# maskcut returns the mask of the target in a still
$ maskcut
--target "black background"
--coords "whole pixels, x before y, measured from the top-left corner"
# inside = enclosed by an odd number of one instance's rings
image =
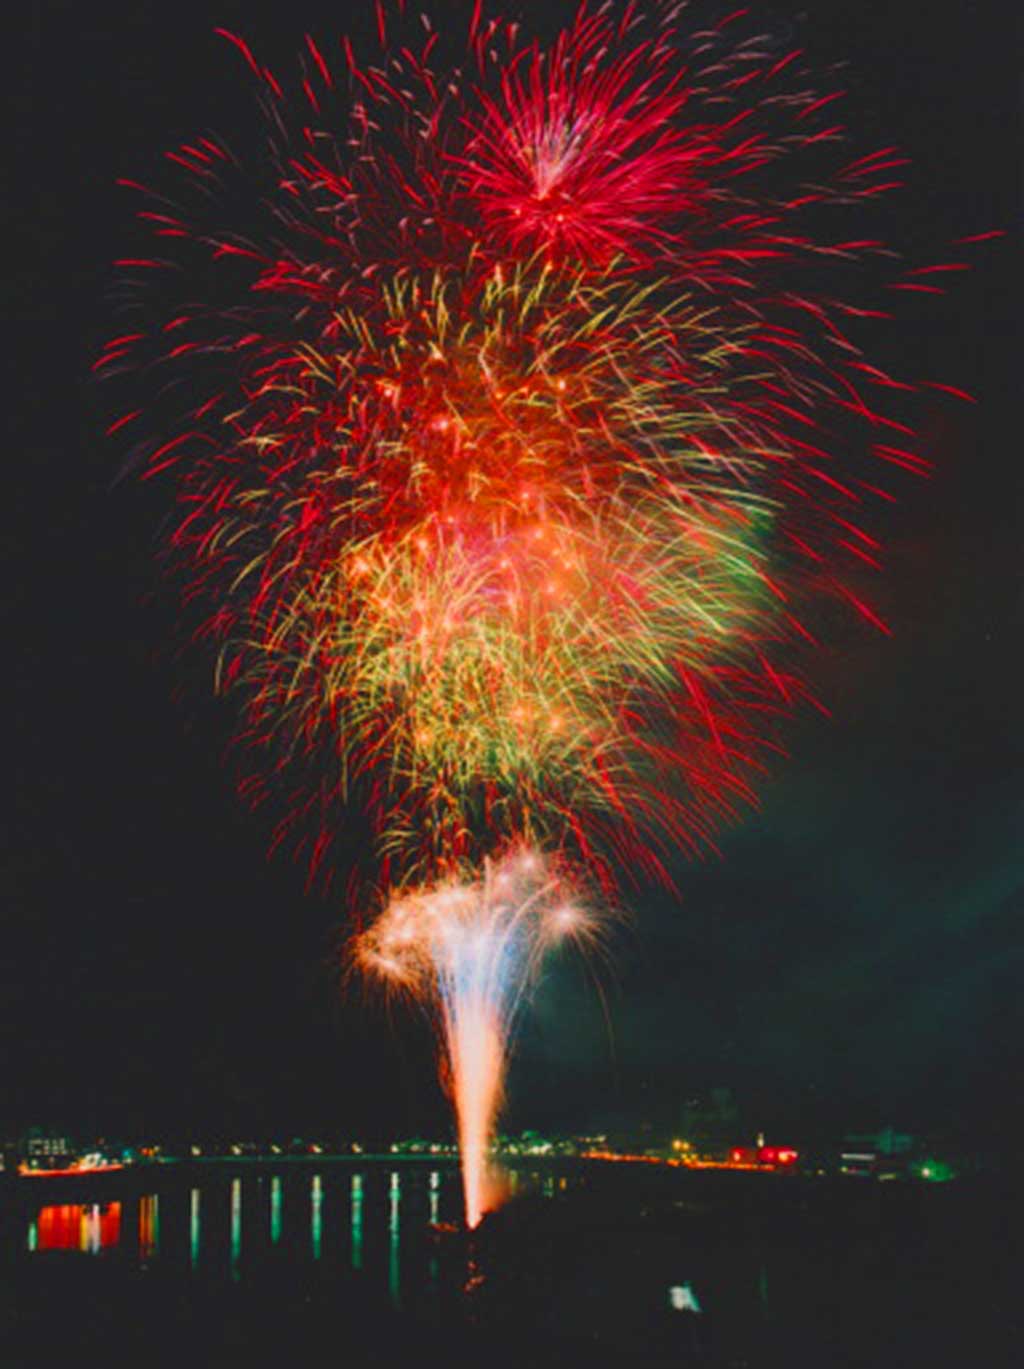
[[[105,440],[90,365],[112,322],[110,262],[125,249],[130,209],[116,177],[154,178],[162,152],[208,127],[230,134],[256,116],[251,85],[237,54],[211,31],[218,24],[238,31],[282,70],[308,30],[324,42],[368,27],[368,5],[41,2],[21,11],[5,49],[4,350],[3,676],[6,724],[0,1001],[0,1131],[38,1120],[88,1131],[429,1131],[447,1126],[425,1023],[340,985],[341,901],[305,894],[303,870],[265,855],[267,828],[237,803],[223,757],[232,719],[194,690],[175,702],[174,605],[153,560],[170,490],[117,482],[118,452]],[[671,1126],[687,1096],[718,1083],[735,1089],[748,1122],[795,1132],[884,1121],[996,1138],[1007,1131],[1021,1087],[1021,802],[1019,301],[1014,280],[1020,217],[1020,114],[1014,83],[1021,47],[1016,5],[898,1],[884,6],[774,4],[764,22],[824,64],[850,59],[847,117],[864,149],[895,141],[914,158],[910,186],[894,212],[910,249],[993,228],[1009,230],[944,301],[908,305],[902,323],[869,341],[882,363],[965,387],[979,398],[974,406],[929,399],[922,417],[936,476],[907,492],[888,529],[889,572],[875,594],[897,630],[894,639],[847,631],[817,660],[817,684],[834,717],[796,723],[758,811],[722,840],[722,859],[680,870],[681,902],[653,889],[630,897],[633,919],[600,965],[558,964],[544,977],[523,1027],[510,1087],[510,1124],[576,1128],[645,1118]],[[552,25],[549,6],[524,6],[527,24]],[[443,10],[461,23],[468,5]]]

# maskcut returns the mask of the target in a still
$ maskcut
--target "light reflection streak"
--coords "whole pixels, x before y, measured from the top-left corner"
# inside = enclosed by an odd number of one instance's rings
[[[239,1265],[241,1252],[242,1230],[241,1195],[241,1181],[238,1177],[231,1182],[230,1199],[230,1271],[232,1282],[238,1282],[240,1275]]]
[[[120,1201],[107,1203],[46,1205],[38,1209],[35,1219],[30,1222],[25,1243],[30,1252],[42,1252],[58,1250],[92,1254],[116,1247],[120,1242],[122,1205]]]
[[[282,1211],[281,1180],[279,1175],[271,1177],[270,1200],[270,1235],[272,1244],[277,1245],[280,1239],[282,1226]]]
[[[432,1171],[429,1177],[429,1220],[432,1225],[438,1225],[440,1218],[439,1209],[441,1176],[439,1171]],[[436,1290],[439,1278],[439,1262],[436,1245],[432,1248],[428,1264],[428,1277],[431,1287]]]
[[[363,1177],[357,1174],[353,1176],[351,1186],[351,1259],[353,1269],[359,1271],[363,1266]]]
[[[80,1249],[84,1252],[95,1254],[101,1249],[101,1238],[98,1205],[94,1204],[82,1208],[81,1239]]]
[[[322,1180],[320,1175],[314,1175],[311,1184],[311,1245],[314,1259],[320,1259],[322,1248],[322,1205],[323,1199]]]
[[[430,1174],[429,1183],[430,1190],[429,1194],[430,1220],[431,1224],[436,1225],[439,1220],[439,1205],[440,1195],[439,1191],[440,1177],[439,1172],[435,1171]]]
[[[159,1197],[156,1193],[140,1196],[139,1205],[139,1250],[141,1258],[145,1260],[156,1256],[159,1252]]]
[[[190,1242],[190,1265],[193,1270],[198,1266],[201,1244],[201,1218],[200,1214],[201,1202],[201,1188],[193,1187],[190,1192],[190,1218],[189,1222]]]
[[[388,1286],[390,1299],[394,1307],[400,1306],[400,1209],[401,1187],[399,1172],[393,1171],[390,1177],[389,1204],[389,1247]]]

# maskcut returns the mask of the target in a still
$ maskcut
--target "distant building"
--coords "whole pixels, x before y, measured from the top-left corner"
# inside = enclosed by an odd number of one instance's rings
[[[692,1096],[684,1103],[680,1117],[679,1138],[701,1155],[724,1158],[735,1143],[738,1129],[739,1110],[731,1089],[719,1085],[706,1094]]]
[[[849,1134],[844,1137],[844,1149],[855,1148],[884,1156],[907,1155],[914,1149],[915,1138],[908,1134],[899,1133],[889,1125],[876,1133]]]
[[[73,1153],[73,1141],[66,1135],[37,1126],[29,1128],[21,1142],[21,1150],[27,1159],[48,1160],[63,1157]]]
[[[845,1176],[864,1178],[873,1178],[876,1174],[878,1158],[876,1152],[864,1150],[844,1150],[840,1154],[839,1172]]]
[[[839,1165],[839,1173],[852,1177],[867,1177],[879,1179],[900,1179],[908,1173],[908,1164],[916,1144],[912,1135],[897,1132],[893,1127],[888,1126],[876,1133],[851,1133],[844,1136]]]

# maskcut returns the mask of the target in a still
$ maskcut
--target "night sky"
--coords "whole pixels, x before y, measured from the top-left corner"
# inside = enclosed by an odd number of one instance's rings
[[[996,227],[1010,230],[944,300],[908,306],[904,323],[871,340],[875,359],[973,391],[977,406],[929,399],[921,414],[936,472],[931,482],[907,485],[884,533],[891,549],[885,580],[872,588],[896,636],[843,625],[814,663],[815,686],[833,716],[796,721],[758,809],[721,840],[721,858],[677,869],[681,899],[651,888],[629,894],[632,917],[594,967],[567,958],[546,974],[524,1023],[511,1079],[509,1125],[578,1128],[644,1119],[671,1126],[687,1097],[719,1084],[734,1089],[746,1121],[794,1134],[885,1123],[995,1136],[1008,1127],[1023,1086],[1021,681],[1020,305],[1013,284],[1021,217],[1020,112],[1014,89],[1022,38],[1006,2],[830,4],[800,20],[797,4],[764,6],[767,24],[823,64],[850,59],[848,118],[866,149],[896,141],[916,163],[893,228],[913,248]],[[363,4],[133,3],[36,0],[5,49],[5,242],[3,716],[7,722],[0,1013],[0,1133],[37,1120],[89,1131],[444,1131],[427,1025],[340,986],[341,901],[304,893],[304,869],[265,854],[268,822],[237,803],[225,757],[232,717],[176,652],[174,599],[153,558],[171,487],[117,482],[119,451],[102,437],[103,405],[88,371],[100,342],[113,332],[110,261],[124,250],[131,205],[113,183],[119,175],[150,180],[164,150],[206,128],[231,134],[256,118],[251,83],[214,25],[234,28],[283,69],[307,30],[326,41],[366,22]]]

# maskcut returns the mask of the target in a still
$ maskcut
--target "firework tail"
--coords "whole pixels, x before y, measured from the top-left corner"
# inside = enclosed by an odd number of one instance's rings
[[[511,1038],[524,993],[539,973],[546,952],[557,943],[592,941],[599,925],[573,893],[565,875],[551,858],[519,842],[498,859],[485,861],[482,877],[417,889],[395,898],[357,942],[356,955],[363,970],[426,1006],[437,1026],[444,1069],[457,1119],[467,1227],[476,1227],[494,1194],[488,1170],[488,1153],[501,1100]]]

